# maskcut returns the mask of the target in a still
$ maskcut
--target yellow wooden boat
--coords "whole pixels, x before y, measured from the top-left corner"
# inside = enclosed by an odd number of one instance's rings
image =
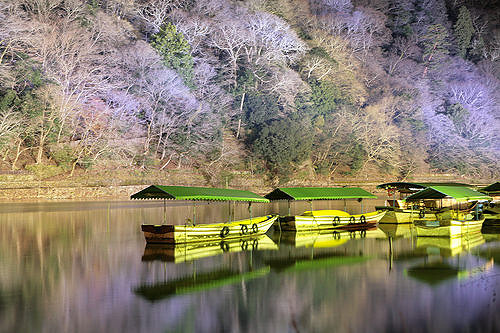
[[[457,205],[457,210],[446,208],[436,214],[436,220],[414,220],[417,236],[424,237],[460,237],[461,235],[479,232],[485,219],[481,215],[478,209],[478,205],[474,203],[475,210],[462,210]],[[465,187],[449,186],[431,186],[408,197],[406,201],[439,200],[452,198],[458,203],[468,203],[487,202],[493,198]]]
[[[192,242],[198,242],[220,240],[227,240],[250,237],[265,234],[278,218],[278,215],[268,215],[266,216],[252,218],[226,223],[204,224],[192,225],[147,225],[143,224],[141,228],[148,243],[170,243],[174,244]]]
[[[357,229],[361,227],[371,227],[376,225],[381,218],[385,215],[386,211],[377,211],[361,214],[352,215],[340,210],[317,210],[313,211],[306,211],[301,215],[280,217],[280,221],[281,230],[286,231],[324,230],[335,229],[347,230],[352,229]]]
[[[186,224],[182,225],[168,224],[142,224],[141,228],[147,243],[168,243],[172,244],[244,238],[265,234],[277,219],[277,215],[270,215],[259,217],[251,217],[251,202],[269,202],[269,200],[254,193],[247,191],[240,190],[194,187],[153,185],[139,192],[132,195],[130,199],[163,199],[164,203],[164,223],[166,219],[166,207],[165,200],[216,201],[241,201],[249,203],[250,218],[242,220],[225,223],[197,224]]]
[[[471,185],[460,183],[427,183],[391,182],[378,185],[377,188],[387,190],[388,197],[384,206],[376,206],[376,210],[387,210],[386,215],[381,219],[379,223],[386,224],[412,223],[415,219],[422,220],[436,220],[436,213],[439,213],[442,208],[447,206],[456,205],[457,201],[453,198],[449,197],[443,201],[444,196],[438,200],[431,198],[431,200],[424,200],[418,205],[408,199],[414,194],[430,187],[445,187],[448,189],[462,189],[471,187]],[[463,207],[463,211],[469,212],[472,207]],[[481,194],[476,192],[474,194]],[[457,219],[461,219],[459,216]]]
[[[352,215],[344,211],[338,210],[312,210],[312,201],[321,200],[339,200],[356,199],[361,205],[361,212],[363,212],[363,205],[362,200],[368,198],[373,199],[378,197],[358,187],[348,188],[328,188],[306,187],[293,187],[291,188],[278,188],[267,194],[265,197],[271,200],[284,200],[288,201],[289,207],[289,212],[287,216],[281,216],[279,219],[279,224],[274,228],[281,231],[326,230],[333,229],[341,229],[346,230],[372,226],[376,225],[386,212],[384,211],[376,211],[362,214]],[[290,215],[290,202],[295,200],[310,201],[311,209],[300,215]]]
[[[436,218],[435,212],[428,209],[418,209],[387,207],[383,209],[387,212],[379,222],[387,224],[399,224],[412,223],[415,219],[432,220]],[[380,208],[379,206],[375,208]]]

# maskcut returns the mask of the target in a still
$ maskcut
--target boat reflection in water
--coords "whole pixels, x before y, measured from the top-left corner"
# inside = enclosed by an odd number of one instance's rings
[[[428,254],[437,254],[446,257],[452,257],[459,254],[464,251],[468,251],[471,249],[484,243],[485,239],[481,233],[471,233],[473,234],[468,234],[461,237],[450,238],[448,237],[418,237],[416,243],[417,248],[421,248],[425,249]]]
[[[458,238],[440,237],[418,237],[416,245],[418,250],[423,251],[427,255],[424,263],[412,267],[407,270],[408,276],[431,286],[437,286],[449,280],[457,280],[467,279],[471,277],[482,273],[492,268],[494,263],[493,257],[486,261],[482,261],[479,265],[475,262],[460,260],[460,254],[469,252],[474,248],[479,246],[486,241],[481,233],[473,233]]]
[[[277,250],[278,246],[273,240],[266,235],[259,235],[261,236],[250,237],[243,239],[236,239],[223,241],[207,242],[197,242],[178,244],[147,244],[141,261],[153,261],[157,260],[162,261],[178,263],[191,261],[208,257],[216,256],[228,252],[254,251],[257,250]]]
[[[149,301],[154,302],[178,295],[213,289],[224,286],[244,282],[265,276],[272,270],[277,272],[303,270],[349,265],[361,263],[372,258],[368,256],[326,252],[316,253],[299,253],[290,255],[287,250],[285,256],[278,254],[265,256],[266,251],[278,252],[279,246],[265,234],[260,236],[245,239],[213,242],[206,242],[179,244],[147,244],[142,257],[142,262],[169,262],[177,264],[190,262],[197,263],[212,257],[240,252],[257,253],[263,258],[261,262],[255,262],[251,257],[247,265],[242,265],[241,260],[239,265],[222,265],[209,271],[199,272],[195,269],[184,275],[170,278],[165,275],[160,281],[143,283],[133,289],[135,294]],[[328,249],[337,247],[353,239],[372,238],[385,238],[385,234],[376,227],[348,231],[314,232],[287,232],[275,236],[280,246],[297,248],[302,247]]]
[[[253,262],[249,262],[248,268],[244,269],[241,264],[236,267],[226,267],[226,265],[204,272],[193,271],[186,275],[169,279],[165,276],[161,281],[141,284],[134,289],[134,293],[152,302],[158,301],[174,295],[184,294],[213,289],[227,285],[239,283],[261,277],[270,272],[270,267],[265,265],[256,269]],[[207,258],[219,256],[228,253],[247,252],[251,253],[258,250],[277,250],[278,246],[266,234],[242,239],[213,242],[196,242],[180,244],[147,244],[142,257],[142,262],[170,262],[176,264],[200,261]]]
[[[305,231],[274,233],[274,238],[277,243],[281,245],[282,244],[290,245],[297,248],[302,247],[325,248],[340,246],[350,240],[366,238],[385,238],[385,234],[375,226],[365,228],[363,227],[347,231],[328,230],[320,231]]]

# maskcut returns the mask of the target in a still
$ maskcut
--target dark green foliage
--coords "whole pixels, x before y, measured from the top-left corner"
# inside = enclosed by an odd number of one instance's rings
[[[459,103],[455,103],[455,104],[450,105],[447,109],[449,117],[450,117],[455,125],[456,126],[460,126],[467,121],[468,121],[469,115],[469,111],[465,108]]]
[[[16,105],[20,104],[20,100],[18,96],[14,90],[8,89],[10,90],[5,91],[4,93],[0,92],[0,110],[6,110]]]
[[[243,106],[244,119],[247,125],[251,128],[256,128],[268,122],[277,118],[281,110],[281,107],[278,100],[276,96],[259,93],[250,93],[245,95],[245,100]]]
[[[193,88],[193,69],[194,63],[190,51],[190,45],[181,32],[178,32],[176,26],[169,22],[161,28],[159,32],[152,36],[151,44],[153,48],[155,48],[161,56],[165,65],[177,71],[183,77],[185,84]]]
[[[14,71],[15,81],[15,90],[19,93],[25,91],[29,91],[37,88],[47,83],[47,81],[43,76],[41,70],[39,69],[39,65],[28,60],[20,62],[16,67]]]
[[[59,166],[64,170],[67,171],[71,170],[72,166],[72,164],[75,160],[75,158],[73,150],[70,146],[66,145],[60,147],[58,147],[50,152],[51,157],[57,164]]]
[[[413,32],[411,25],[415,19],[415,10],[414,5],[410,2],[405,2],[395,1],[392,5],[393,8],[390,12],[388,23],[394,37],[402,36],[405,37],[409,37]]]
[[[422,37],[423,51],[423,62],[427,68],[434,69],[441,65],[449,51],[449,47],[450,45],[448,32],[446,28],[440,24],[437,24],[428,26],[426,34]]]
[[[235,89],[233,90],[233,94],[240,95],[244,92],[254,89],[258,85],[258,80],[254,72],[247,67],[242,65],[238,68],[237,75],[237,84]],[[260,76],[265,75],[265,73],[258,73],[262,75]]]
[[[311,93],[306,95],[299,95],[296,101],[297,108],[312,116],[323,115],[323,116],[331,114],[338,110],[340,105],[345,102],[345,97],[337,86],[336,86],[331,82],[327,81],[311,80],[309,84],[311,88]]]
[[[353,148],[349,153],[350,159],[347,164],[349,165],[350,169],[350,174],[354,174],[361,169],[366,158],[366,153],[363,146],[360,144],[355,144]]]
[[[466,6],[462,6],[460,9],[457,21],[454,27],[460,56],[465,59],[467,52],[471,45],[471,41],[474,33],[474,29],[470,13]]]
[[[327,60],[333,65],[337,65],[337,61],[331,57],[325,49],[320,47],[313,47],[309,52],[310,55],[320,57]]]
[[[23,104],[32,100],[33,99],[32,92],[36,89],[47,83],[36,65],[27,61],[20,61],[13,70],[14,81],[14,85],[11,87],[2,91],[0,86],[0,110],[5,110],[9,108],[19,109]]]
[[[264,126],[253,143],[252,148],[255,153],[266,161],[270,171],[281,178],[293,171],[293,166],[304,161],[309,156],[312,145],[312,138],[309,124],[305,121],[301,121],[298,119],[281,119],[273,121],[269,124]]]

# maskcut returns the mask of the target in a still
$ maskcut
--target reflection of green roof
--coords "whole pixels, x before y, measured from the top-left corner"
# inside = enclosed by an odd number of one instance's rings
[[[432,264],[428,264],[411,268],[407,270],[408,277],[409,276],[432,286],[437,285],[449,279],[458,277],[459,271],[458,269],[442,263],[434,263]]]
[[[406,201],[414,201],[428,199],[442,199],[447,197],[451,197],[460,202],[467,201],[481,201],[492,200],[492,198],[482,193],[478,192],[466,187],[448,186],[432,186],[418,192],[406,198]]]
[[[468,187],[472,187],[471,185],[462,183],[450,183],[428,182],[415,182],[417,183],[409,182],[391,182],[387,183],[384,183],[376,186],[379,188],[385,189],[392,188],[398,190],[404,190],[414,192],[432,186],[453,186]]]
[[[376,196],[358,187],[348,188],[331,188],[309,187],[295,187],[291,188],[278,188],[264,196],[268,199],[273,200],[326,200],[347,199],[370,198],[377,198]]]
[[[249,191],[229,189],[210,188],[198,187],[170,186],[152,185],[132,195],[130,199],[162,199],[185,200],[219,201],[235,201],[258,202],[269,202],[269,200],[254,193]]]
[[[316,269],[354,264],[361,263],[370,259],[370,257],[360,256],[351,256],[327,255],[325,256],[321,256],[314,258],[297,258],[283,259],[275,260],[267,262],[273,270],[280,271],[298,271]]]
[[[138,287],[133,291],[137,294],[152,302],[158,301],[176,294],[182,294],[206,290],[217,288],[226,285],[261,277],[269,273],[270,269],[267,265],[261,269],[240,274],[240,273],[225,269],[220,271],[201,274],[197,274],[197,275],[151,285],[143,285]]]

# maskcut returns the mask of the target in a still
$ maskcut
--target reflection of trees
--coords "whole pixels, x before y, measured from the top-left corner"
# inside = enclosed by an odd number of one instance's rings
[[[388,240],[379,237],[350,239],[339,246],[328,248],[298,248],[282,244],[279,250],[229,253],[178,264],[158,261],[141,262],[145,244],[138,225],[145,219],[161,219],[163,206],[143,209],[114,204],[110,211],[105,208],[83,210],[0,214],[0,332],[22,331],[47,332],[160,332],[164,331],[185,332],[263,332],[304,331],[311,332],[334,331],[401,331],[405,325],[431,331],[447,326],[452,319],[460,327],[466,327],[480,313],[487,324],[500,308],[495,303],[485,310],[485,297],[489,297],[498,280],[488,278],[481,282],[481,289],[471,285],[460,289],[454,282],[444,283],[431,292],[419,283],[405,276],[405,270],[421,262],[412,239],[401,237],[399,230],[392,230],[394,262],[391,272],[387,270]],[[204,290],[191,289],[152,303],[134,294],[134,287],[178,280],[190,287],[197,278],[218,271],[231,272],[221,285],[212,286],[208,277]],[[281,272],[272,269],[257,278],[243,279],[246,273],[257,272],[270,262],[289,261],[294,258],[307,262],[312,258],[326,258],[323,266],[320,261],[311,268]],[[203,220],[215,220],[227,213],[226,206],[207,205],[196,211]],[[172,207],[169,211],[173,219],[181,219],[192,214],[192,207]],[[328,258],[347,257],[370,257],[372,260],[337,264]],[[479,259],[463,254],[460,259],[465,265]],[[455,317],[457,303],[463,307],[459,317]],[[430,315],[439,312],[439,319]],[[240,214],[247,213],[242,205]]]
[[[0,300],[2,310],[0,316],[1,328],[10,331],[40,331],[39,327],[45,326],[57,317],[53,313],[60,314],[68,311],[68,305],[75,293],[82,292],[83,287],[90,284],[89,282],[109,273],[110,268],[117,266],[118,262],[108,262],[105,249],[110,243],[110,230],[117,234],[115,240],[131,228],[117,228],[106,223],[108,212],[104,210],[96,211],[43,212],[0,214],[0,259],[2,270],[0,276]]]

